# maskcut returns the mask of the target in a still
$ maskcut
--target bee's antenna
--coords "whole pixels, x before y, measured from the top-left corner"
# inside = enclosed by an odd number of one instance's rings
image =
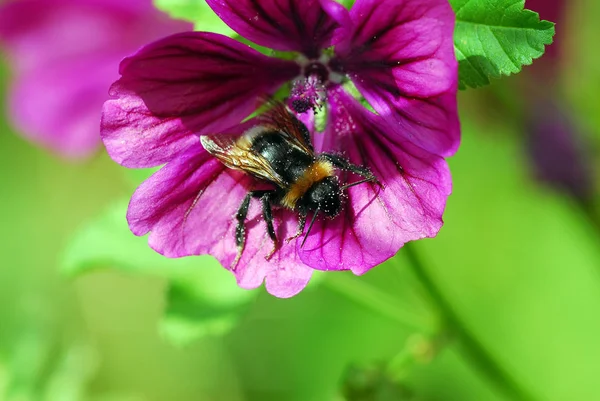
[[[349,184],[343,185],[340,190],[344,190],[350,187],[351,187],[367,182],[377,181],[377,180],[371,177],[372,178],[366,178],[362,180]]]
[[[319,209],[318,207],[316,211],[315,211],[312,219],[308,229],[301,244],[301,246],[302,248],[309,234],[316,219],[317,215],[319,211]]]

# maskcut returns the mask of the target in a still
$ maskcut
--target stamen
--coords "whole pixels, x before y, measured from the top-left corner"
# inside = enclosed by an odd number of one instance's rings
[[[292,88],[288,104],[291,109],[298,113],[304,113],[309,110],[317,111],[322,108],[326,98],[326,90],[321,80],[314,76],[310,76],[307,78],[302,78],[295,81]]]

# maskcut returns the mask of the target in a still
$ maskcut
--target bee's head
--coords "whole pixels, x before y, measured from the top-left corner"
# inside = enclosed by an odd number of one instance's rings
[[[329,217],[335,217],[341,210],[342,204],[341,191],[338,179],[334,176],[330,176],[312,185],[312,186],[306,193],[303,198],[305,207],[309,210],[318,211]]]

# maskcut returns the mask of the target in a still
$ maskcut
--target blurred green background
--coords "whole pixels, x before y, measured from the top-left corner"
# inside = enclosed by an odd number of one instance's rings
[[[599,192],[585,208],[569,194],[537,181],[526,150],[525,99],[539,88],[539,99],[553,97],[569,113],[575,128],[586,142],[592,171],[600,173],[600,53],[596,52],[600,9],[597,0],[569,2],[563,23],[557,27],[565,51],[560,60],[542,58],[518,76],[496,81],[486,89],[462,92],[459,99],[463,134],[463,146],[450,161],[455,186],[439,237],[422,241],[360,278],[345,273],[318,275],[314,284],[292,299],[276,299],[261,289],[250,292],[236,289],[233,281],[209,257],[169,261],[148,251],[144,239],[129,234],[122,213],[124,200],[132,193],[137,177],[125,172],[101,152],[87,163],[66,163],[24,141],[0,116],[0,401],[161,401],[165,400],[252,401],[337,401],[347,399],[366,401],[420,400],[441,401],[523,400],[574,401],[600,400],[600,227],[597,218]],[[458,323],[460,330],[448,330],[438,306],[410,264],[415,253],[454,314],[450,327]],[[351,389],[367,386],[372,375],[375,388],[371,395],[348,395]],[[496,368],[487,369],[470,341],[486,352]],[[539,79],[545,63],[557,71],[550,81]],[[89,271],[72,279],[67,276],[80,263]],[[3,93],[10,76],[5,63],[1,72]],[[127,261],[128,251],[135,255],[136,263]]]

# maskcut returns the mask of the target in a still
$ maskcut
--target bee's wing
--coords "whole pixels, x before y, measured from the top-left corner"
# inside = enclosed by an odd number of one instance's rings
[[[305,125],[290,112],[289,112],[284,104],[280,102],[272,102],[273,107],[260,117],[261,121],[282,133],[290,142],[303,151],[314,157],[314,150],[309,132]]]
[[[201,142],[204,148],[229,168],[244,171],[260,179],[268,181],[273,183],[280,187],[284,187],[287,185],[281,176],[274,171],[271,165],[265,158],[251,150],[249,146],[250,143],[242,137],[227,135],[202,135]]]

